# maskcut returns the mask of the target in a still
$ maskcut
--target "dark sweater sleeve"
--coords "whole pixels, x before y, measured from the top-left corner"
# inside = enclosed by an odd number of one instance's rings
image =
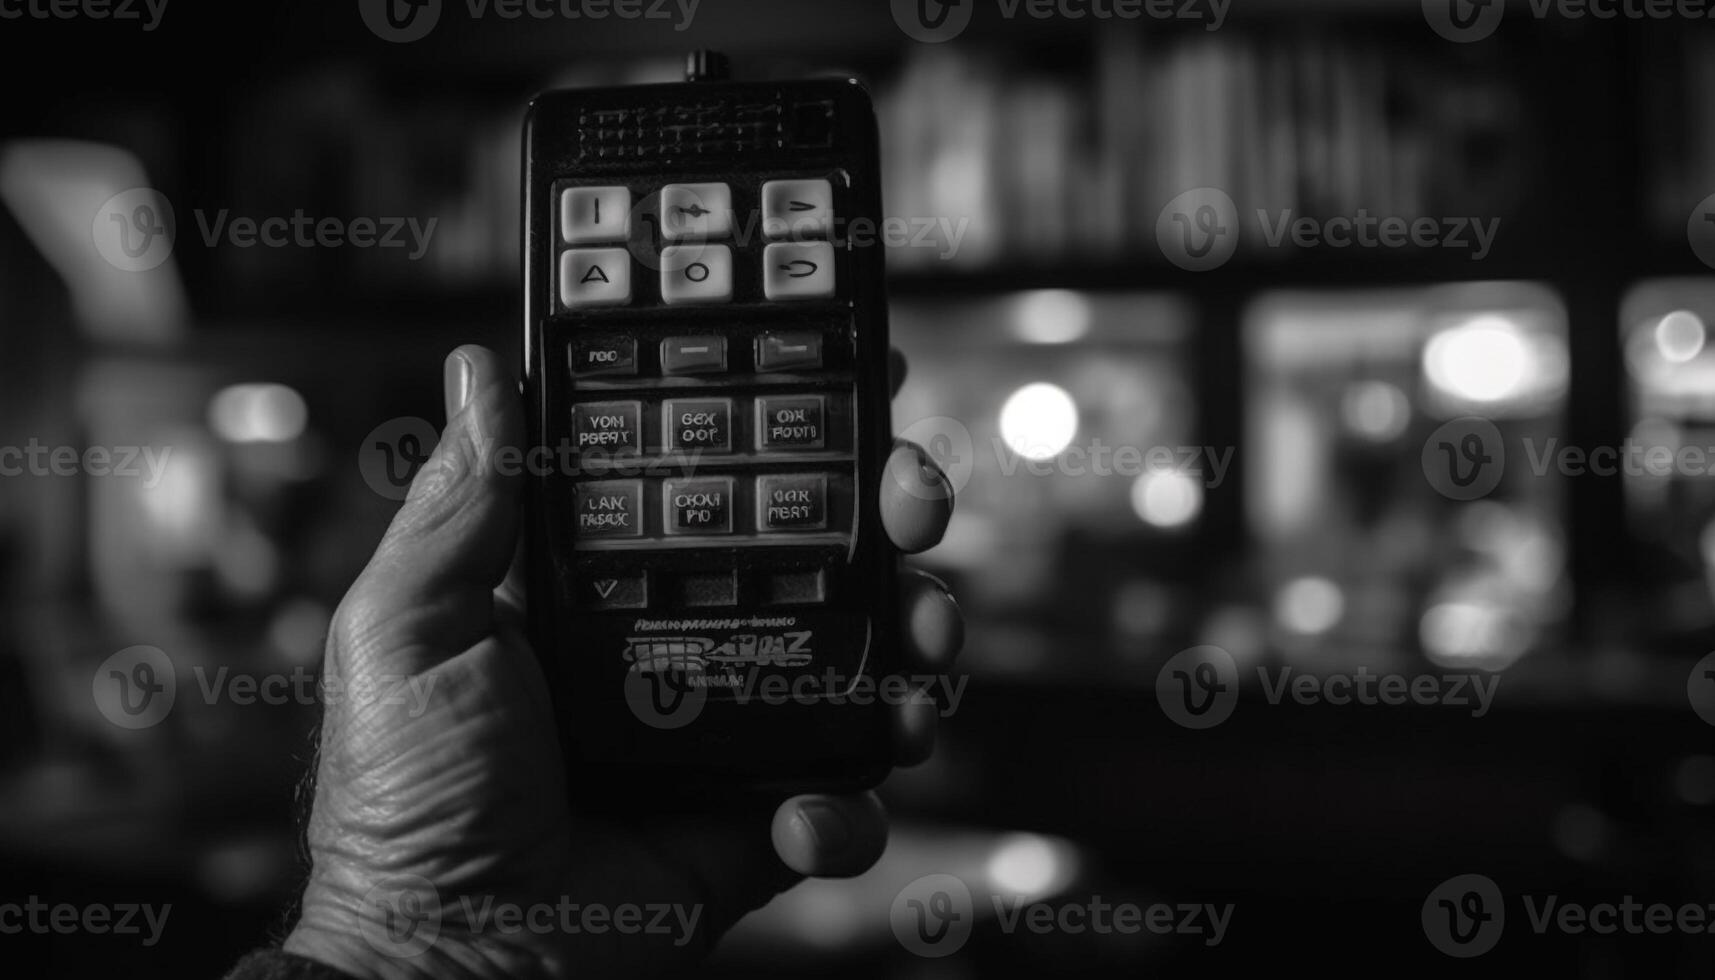
[[[256,950],[245,956],[223,980],[351,980],[346,974],[313,960],[285,953],[275,949]]]

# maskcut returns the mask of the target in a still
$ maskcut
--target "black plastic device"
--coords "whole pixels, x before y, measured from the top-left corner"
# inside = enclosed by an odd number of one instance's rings
[[[874,785],[892,763],[891,728],[876,685],[896,669],[898,557],[879,522],[878,487],[892,445],[877,132],[869,94],[854,80],[729,83],[719,56],[693,55],[686,83],[544,92],[528,108],[524,153],[524,377],[529,426],[526,554],[531,635],[546,673],[572,778],[622,782],[672,793],[719,792],[730,786],[841,789]]]

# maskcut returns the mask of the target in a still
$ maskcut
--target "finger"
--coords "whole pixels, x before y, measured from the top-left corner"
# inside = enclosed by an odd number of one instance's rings
[[[499,450],[521,445],[523,423],[517,388],[497,355],[485,348],[467,345],[452,352],[445,365],[445,390],[450,419],[434,452],[419,472],[372,559],[344,599],[335,618],[333,649],[352,655],[394,656],[411,661],[390,666],[416,673],[471,645],[493,628],[493,593],[512,559],[517,536],[519,478],[516,467],[496,466]]]
[[[956,602],[943,582],[924,572],[912,571],[901,582],[901,613],[904,654],[908,670],[916,674],[940,675],[949,671],[964,643],[964,620]],[[928,759],[933,751],[942,706],[919,685],[909,698],[894,709],[892,720],[892,735],[897,763],[904,766],[916,765]]]
[[[909,767],[925,762],[933,753],[939,724],[940,708],[927,692],[920,688],[913,691],[909,698],[894,708],[892,715],[892,737],[897,765]]]
[[[944,473],[922,448],[901,439],[895,446],[885,465],[881,489],[881,517],[883,525],[895,546],[905,553],[917,553],[932,547],[941,540],[953,512],[953,491]]]
[[[892,396],[897,397],[908,375],[908,365],[903,353],[896,348],[890,348],[888,362],[890,389]]]
[[[787,867],[801,874],[822,877],[851,877],[866,871],[878,860],[887,843],[888,825],[886,811],[873,792],[842,796],[819,794],[801,795],[783,802],[774,815],[772,833],[774,847],[780,859]]]
[[[935,577],[920,571],[910,571],[901,579],[901,616],[904,651],[909,669],[914,672],[940,674],[950,669],[964,643],[964,620],[961,610],[945,584]]]

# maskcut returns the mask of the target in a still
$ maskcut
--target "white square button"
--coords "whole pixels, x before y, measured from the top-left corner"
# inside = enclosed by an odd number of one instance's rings
[[[559,269],[561,303],[568,308],[626,305],[631,299],[630,256],[625,248],[571,249],[561,253]]]
[[[698,184],[669,184],[662,189],[660,200],[662,233],[670,241],[729,237],[733,227],[733,208],[730,188],[725,183],[702,183]]]
[[[661,297],[666,304],[721,303],[729,302],[733,294],[733,266],[731,250],[726,245],[700,244],[667,246],[661,254]]]
[[[764,250],[764,290],[768,300],[795,300],[829,298],[835,295],[834,249],[828,242],[770,243]]]
[[[564,190],[561,197],[561,235],[566,244],[583,244],[626,241],[629,235],[631,198],[629,190],[624,187],[577,187]]]
[[[811,238],[826,237],[831,233],[834,217],[832,186],[828,180],[777,180],[764,183],[762,191],[763,229],[768,238]]]

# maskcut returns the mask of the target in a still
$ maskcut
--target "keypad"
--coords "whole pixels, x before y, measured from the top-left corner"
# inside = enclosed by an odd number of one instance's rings
[[[843,594],[836,572],[857,520],[850,313],[829,302],[842,296],[841,246],[837,246],[839,184],[823,175],[764,177],[746,185],[713,182],[564,187],[560,194],[555,269],[559,314],[571,314],[559,333],[570,395],[561,420],[573,449],[569,532],[578,551],[618,555],[579,565],[565,581],[580,606],[595,610],[817,605]],[[704,556],[668,566],[648,564],[653,548]],[[781,561],[741,562],[732,557],[748,545]],[[640,318],[633,311],[651,307],[686,311]],[[790,318],[757,307],[791,309]]]
[[[670,183],[659,187],[575,186],[560,189],[556,271],[560,309],[567,311],[659,304],[669,306],[715,306],[736,301],[797,302],[832,300],[839,296],[838,253],[833,242],[839,220],[834,183],[826,178],[770,179],[746,190],[739,210],[733,186],[722,182]],[[656,285],[638,289],[640,278],[656,277]]]

